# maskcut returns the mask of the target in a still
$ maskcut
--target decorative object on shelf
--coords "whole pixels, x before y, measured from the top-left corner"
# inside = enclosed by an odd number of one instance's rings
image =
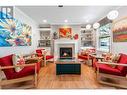
[[[113,20],[117,18],[119,13],[117,10],[113,10],[111,11],[107,14],[107,18],[110,20]]]
[[[75,34],[73,38],[76,40],[78,39],[78,34]]]
[[[54,32],[53,35],[53,39],[58,39],[58,35],[57,32]]]
[[[39,47],[50,47],[51,45],[51,40],[39,40]]]
[[[0,47],[11,46],[31,46],[31,30],[32,32],[31,26],[28,25],[20,22],[20,21],[14,18],[10,19],[0,19]],[[2,14],[7,15],[9,14],[5,14],[1,12],[0,11],[0,16],[1,14],[4,15]]]
[[[72,36],[72,29],[67,27],[68,28],[65,27],[61,27],[63,28],[59,28],[59,37],[62,38],[71,38]]]
[[[50,38],[50,31],[44,30],[42,31],[40,31],[40,39],[43,40],[49,40]]]
[[[127,42],[127,25],[126,27],[127,23],[127,18],[123,18],[117,21],[113,22],[112,33],[113,31],[113,42]]]

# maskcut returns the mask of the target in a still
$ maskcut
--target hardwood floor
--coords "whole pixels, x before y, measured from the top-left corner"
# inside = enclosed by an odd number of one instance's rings
[[[84,64],[81,65],[81,75],[56,75],[56,68],[55,64],[51,63],[48,63],[46,67],[42,67],[41,71],[40,69],[39,79],[39,83],[37,88],[40,89],[64,89],[62,88],[68,89],[68,88],[72,89],[77,88],[75,89],[82,88],[91,89],[106,88],[111,88],[111,87],[99,84],[96,79],[96,75],[92,67],[90,67]]]
[[[89,66],[85,64],[81,64],[81,75],[73,75],[69,74],[65,75],[56,75],[56,65],[53,63],[49,63],[45,66],[47,67],[42,67],[39,74],[39,82],[37,88],[38,89],[82,89],[80,88],[85,89],[114,89],[114,87],[111,87],[106,85],[102,85],[98,83],[96,79],[96,75],[92,67],[89,67]],[[25,82],[17,84],[8,85],[3,87],[3,89],[17,89],[17,87],[21,87],[21,89],[23,85],[27,85],[32,83],[29,81],[30,82]],[[33,89],[32,87],[31,89]]]

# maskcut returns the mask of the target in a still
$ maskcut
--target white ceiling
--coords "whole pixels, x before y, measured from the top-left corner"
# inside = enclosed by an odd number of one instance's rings
[[[118,8],[118,6],[66,6],[62,7],[52,6],[18,6],[18,8],[34,20],[39,24],[44,24],[43,21],[45,19],[47,20],[47,24],[62,24],[66,23],[63,21],[66,19],[68,20],[68,24],[84,24],[93,23],[98,21],[107,15],[109,11],[113,10],[114,9]]]

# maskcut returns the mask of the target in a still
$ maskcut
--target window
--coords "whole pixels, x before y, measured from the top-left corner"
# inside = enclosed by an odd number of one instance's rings
[[[104,25],[99,28],[99,50],[107,52],[110,52],[110,48],[111,44],[110,40],[111,40],[110,34],[111,28],[111,23],[107,23],[109,24]]]

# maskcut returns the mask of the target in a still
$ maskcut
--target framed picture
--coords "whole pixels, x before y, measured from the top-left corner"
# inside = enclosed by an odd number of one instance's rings
[[[0,19],[0,47],[4,47],[19,46],[31,46],[31,34],[32,36],[31,32],[32,30],[31,26],[30,26],[27,24],[25,24],[14,18],[10,19]],[[9,15],[7,14],[3,14],[5,13],[0,12],[0,14]]]
[[[71,38],[72,36],[72,29],[70,28],[61,27],[63,28],[59,28],[59,37],[62,38]]]
[[[117,21],[113,22],[112,30],[113,34],[113,42],[127,42],[127,17],[125,18],[123,18]]]

